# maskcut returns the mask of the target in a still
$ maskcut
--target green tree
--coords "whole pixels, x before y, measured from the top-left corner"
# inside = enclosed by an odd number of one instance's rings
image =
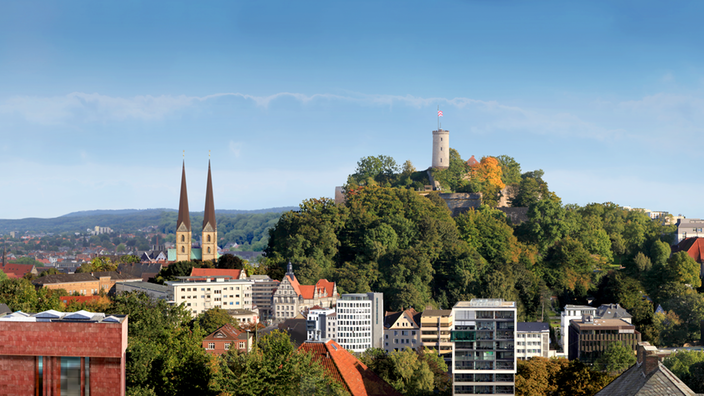
[[[405,395],[416,395],[451,394],[451,383],[446,375],[447,367],[443,359],[439,357],[437,353],[429,350],[417,352],[409,348],[387,353],[380,349],[369,349],[360,356],[360,360],[364,363],[374,372],[401,393]]]
[[[599,357],[595,362],[595,367],[603,372],[617,374],[624,371],[636,362],[636,358],[632,349],[619,342],[612,342],[607,347],[602,356]]]
[[[694,288],[701,287],[700,266],[687,252],[682,251],[673,254],[666,262],[666,271],[663,275],[663,280],[668,281],[677,282],[690,285]]]
[[[225,254],[220,256],[217,264],[217,268],[224,269],[243,269],[245,262],[239,257],[232,254]]]
[[[43,271],[39,274],[39,277],[44,277],[44,276],[60,274],[62,273],[55,268],[50,268],[50,269]]]
[[[663,364],[674,374],[696,393],[700,393],[704,392],[704,379],[701,374],[704,368],[704,352],[698,351],[680,351],[671,355],[663,360]]]
[[[199,325],[205,334],[210,334],[219,328],[226,324],[231,324],[236,325],[237,323],[232,316],[229,315],[226,310],[216,307],[202,312],[195,320]]]
[[[509,156],[505,155],[502,155],[495,157],[498,160],[502,170],[502,180],[505,185],[514,185],[518,184],[522,181],[521,174],[521,168],[519,163],[513,158]]]
[[[191,272],[193,268],[201,268],[202,263],[194,261],[179,261],[162,268],[158,275],[156,276],[155,281],[160,284],[164,284],[164,282],[176,280],[180,277],[186,276],[190,276]]]
[[[355,185],[367,185],[369,180],[379,183],[389,183],[393,181],[395,174],[399,173],[400,169],[395,160],[391,157],[383,155],[375,156],[364,157],[358,161],[355,173],[349,177]]]
[[[0,282],[1,282],[8,279],[8,277],[1,269],[0,271]]]
[[[528,220],[520,225],[517,229],[517,233],[520,240],[536,245],[541,253],[545,253],[552,246],[558,241],[569,235],[575,230],[576,226],[568,215],[566,209],[562,206],[560,198],[555,197],[542,199],[528,208]]]
[[[547,255],[546,260],[547,267],[545,271],[545,279],[549,286],[561,291],[570,291],[579,296],[585,296],[592,286],[592,276],[597,263],[578,240],[567,237],[557,242],[555,246],[550,249]]]

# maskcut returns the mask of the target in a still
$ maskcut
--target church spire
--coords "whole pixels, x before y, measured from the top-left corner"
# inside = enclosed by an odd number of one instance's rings
[[[209,160],[206,192],[205,209],[204,213],[203,226],[204,231],[209,223],[213,231],[217,230],[216,220],[215,215],[213,193],[210,161]]]
[[[182,224],[185,225],[186,231],[191,231],[191,226],[190,219],[188,202],[186,181],[185,166],[185,160],[183,164],[182,175],[181,188],[180,195],[179,210],[177,222],[177,231],[181,226]]]

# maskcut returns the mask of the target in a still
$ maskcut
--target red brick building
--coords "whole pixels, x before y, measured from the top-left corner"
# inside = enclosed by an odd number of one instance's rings
[[[204,349],[209,353],[215,355],[221,355],[232,349],[237,349],[243,352],[251,351],[254,340],[254,333],[241,330],[230,324],[225,324],[209,335],[205,337],[202,344]]]
[[[51,310],[35,314],[15,313],[0,317],[0,395],[82,396],[125,395],[125,365],[128,340],[128,317],[120,315],[112,316],[84,311],[65,313]]]

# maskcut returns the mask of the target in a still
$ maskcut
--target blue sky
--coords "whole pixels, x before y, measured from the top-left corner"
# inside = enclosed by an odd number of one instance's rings
[[[444,110],[443,127],[450,130],[450,145],[464,157],[507,154],[515,158],[525,171],[543,168],[548,185],[567,203],[611,202],[703,218],[704,186],[696,175],[704,156],[704,54],[701,44],[704,2],[680,2],[675,5],[644,1],[524,2],[483,0],[423,2],[155,2],[34,1],[0,2],[0,218],[53,217],[77,210],[177,207],[182,153],[185,149],[191,210],[202,210],[209,149],[211,153],[216,209],[249,209],[296,205],[306,198],[331,196],[363,156],[384,154],[426,169],[431,161],[431,132],[436,126],[435,108]]]

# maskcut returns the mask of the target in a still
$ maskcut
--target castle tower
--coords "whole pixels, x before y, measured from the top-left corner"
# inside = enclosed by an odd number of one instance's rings
[[[202,241],[201,245],[202,249],[202,261],[218,259],[217,252],[217,229],[214,206],[210,160],[209,162],[206,192],[206,196],[204,216],[203,222]]]
[[[191,240],[192,236],[188,202],[185,169],[185,161],[184,161],[182,173],[182,178],[178,216],[176,234],[176,261],[190,261],[191,257]]]
[[[432,160],[432,168],[439,169],[447,169],[449,166],[449,156],[450,152],[449,139],[449,131],[447,130],[440,129],[432,131],[433,137]]]

